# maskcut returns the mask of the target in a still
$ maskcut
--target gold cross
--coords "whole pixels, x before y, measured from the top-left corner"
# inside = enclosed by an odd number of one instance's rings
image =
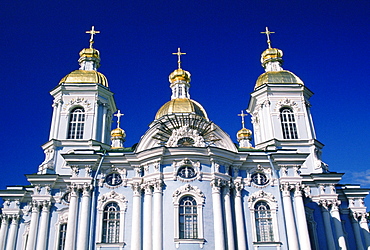
[[[268,27],[266,27],[266,31],[265,32],[261,32],[262,34],[266,34],[267,38],[268,47],[271,48],[271,44],[270,37],[269,35],[274,33],[276,32],[272,32],[268,30]]]
[[[172,53],[173,55],[177,55],[178,57],[178,68],[181,69],[181,55],[185,55],[187,53],[182,53],[180,50],[180,48],[178,48],[178,52],[176,53]]]
[[[120,128],[120,117],[124,115],[124,114],[121,113],[119,109],[117,112],[118,113],[113,115],[117,117],[117,128]]]
[[[248,114],[244,114],[244,112],[245,111],[241,110],[241,114],[239,114],[237,115],[242,117],[242,128],[245,128],[244,121],[244,117],[247,116],[248,116]]]
[[[94,28],[94,26],[91,27],[93,28],[89,31],[87,31],[85,32],[91,34],[90,41],[90,49],[92,49],[92,46],[94,42],[94,35],[100,33],[100,31],[96,31]]]

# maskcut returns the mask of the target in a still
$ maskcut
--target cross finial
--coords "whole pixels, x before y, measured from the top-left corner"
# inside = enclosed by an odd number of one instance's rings
[[[274,33],[276,32],[272,32],[268,30],[268,27],[266,27],[266,31],[265,32],[261,32],[262,34],[266,34],[267,38],[268,47],[271,48],[271,44],[270,37],[269,35]]]
[[[120,128],[120,117],[124,115],[124,114],[121,113],[119,109],[117,112],[118,113],[113,115],[117,117],[117,128]]]
[[[94,27],[93,25],[90,31],[87,31],[85,32],[91,34],[90,39],[90,48],[91,50],[94,42],[94,35],[100,33],[100,31],[96,31],[94,28]]]
[[[242,128],[245,128],[245,126],[244,123],[245,125],[244,118],[244,117],[248,115],[249,114],[245,114],[243,110],[241,110],[241,114],[238,114],[238,116],[241,116],[242,120]]]
[[[174,53],[171,54],[179,56],[178,57],[178,68],[181,69],[181,55],[185,55],[187,53],[182,53],[180,50],[180,48],[178,48],[178,52]]]

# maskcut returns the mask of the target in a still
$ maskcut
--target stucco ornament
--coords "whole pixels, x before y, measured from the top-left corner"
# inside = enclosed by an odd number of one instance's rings
[[[204,138],[200,135],[198,131],[194,129],[192,129],[186,125],[172,131],[172,134],[168,140],[166,144],[167,147],[191,146],[200,147],[204,147],[206,146]],[[186,138],[188,140],[183,140]]]

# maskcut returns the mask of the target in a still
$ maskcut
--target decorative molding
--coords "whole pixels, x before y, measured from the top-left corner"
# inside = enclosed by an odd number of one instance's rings
[[[248,199],[248,204],[249,208],[253,209],[256,202],[260,200],[264,200],[268,202],[269,204],[273,206],[271,209],[276,209],[277,202],[273,194],[261,190],[256,192],[252,193]]]
[[[125,212],[126,212],[127,208],[127,201],[124,195],[116,192],[112,190],[113,191],[111,191],[100,196],[99,195],[98,202],[98,207],[97,205],[98,210],[103,210],[105,204],[106,204],[109,202],[117,202],[119,205],[121,210]]]
[[[179,140],[183,138],[190,138],[193,140],[193,144],[190,146],[199,147],[204,147],[206,146],[205,139],[200,134],[198,130],[190,128],[190,127],[186,125],[177,129],[173,129],[171,135],[168,140],[166,144],[167,147],[177,147],[182,146],[178,144]]]
[[[184,186],[177,188],[173,194],[173,202],[174,204],[178,204],[181,197],[185,195],[192,195],[196,199],[198,204],[204,204],[205,200],[205,196],[203,192],[196,186],[193,186],[189,184],[185,184]]]
[[[90,101],[85,99],[86,98],[76,97],[78,98],[74,98],[64,104],[63,110],[66,111],[70,111],[73,107],[78,106],[82,106],[85,110],[85,112],[88,112],[92,110],[92,105]]]
[[[289,107],[292,108],[294,113],[299,112],[300,110],[297,103],[290,99],[286,98],[281,100],[280,100],[276,103],[275,108],[275,112],[279,112],[281,108],[285,107]]]

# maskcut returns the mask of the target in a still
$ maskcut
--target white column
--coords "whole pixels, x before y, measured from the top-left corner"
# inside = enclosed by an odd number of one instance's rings
[[[340,249],[345,250],[347,249],[345,239],[342,225],[339,211],[340,200],[339,202],[338,200],[333,202],[331,210],[331,216],[332,216],[334,221],[334,225],[336,233],[338,244]]]
[[[231,203],[230,190],[230,184],[227,184],[224,188],[224,196],[225,216],[226,227],[227,243],[227,249],[230,250],[235,250],[235,246],[234,233],[232,215]]]
[[[105,143],[109,144],[109,138],[107,141],[107,137],[108,136],[110,131],[107,131],[107,113],[109,107],[108,104],[103,104],[103,112],[102,123],[101,140],[104,144]]]
[[[38,229],[39,213],[39,206],[38,202],[33,200],[32,203],[32,210],[30,227],[28,239],[27,243],[26,250],[34,250],[36,245],[36,237]]]
[[[19,215],[17,214],[11,216],[12,219],[11,224],[9,230],[8,238],[7,243],[6,250],[13,250],[15,249],[16,241],[17,236],[18,228]]]
[[[289,249],[292,250],[299,249],[297,234],[297,231],[295,223],[292,205],[290,190],[290,185],[287,183],[281,185],[281,189],[283,198],[283,202],[284,214],[286,228],[288,245]]]
[[[4,250],[5,244],[7,237],[9,222],[9,216],[4,214],[1,215],[2,220],[0,232],[0,250]]]
[[[243,185],[240,180],[236,182],[234,182],[235,188],[235,218],[236,222],[237,240],[237,249],[240,250],[246,250],[247,248],[244,218],[243,214],[242,199],[241,193],[243,189]]]
[[[62,99],[59,99],[55,104],[57,108],[57,114],[55,118],[56,118],[56,123],[55,125],[53,138],[50,139],[58,139],[60,131],[59,132],[60,127],[60,123],[62,118],[61,115],[61,111],[63,104],[62,106],[63,102]],[[65,125],[67,125],[66,128],[68,127],[68,123]]]
[[[81,204],[81,214],[79,222],[79,231],[77,241],[77,249],[79,250],[83,250],[88,249],[89,237],[90,213],[91,191],[91,185],[87,183],[83,186]]]
[[[365,242],[365,249],[370,250],[370,236],[368,224],[367,225],[366,213],[363,213],[361,217],[360,223],[360,227],[362,230],[364,236]]]
[[[357,213],[353,212],[352,213],[350,217],[351,217],[351,222],[354,233],[356,244],[356,249],[359,250],[364,250],[364,249],[361,236],[359,224],[357,217]]]
[[[163,181],[161,180],[157,180],[154,184],[154,192],[153,199],[154,197],[153,207],[154,215],[155,215],[153,219],[153,249],[156,250],[162,250],[163,248],[163,196],[162,191]]]
[[[132,186],[133,192],[133,199],[132,220],[132,229],[131,236],[132,234],[131,243],[131,249],[134,250],[141,250],[141,188],[139,183],[135,182]]]
[[[144,204],[143,225],[143,249],[148,249],[148,250],[152,249],[152,195],[153,195],[151,183],[146,183],[144,188],[145,192],[144,200]]]
[[[53,110],[52,121],[50,130],[49,139],[50,140],[54,138],[55,130],[55,126],[56,128],[55,124],[56,120],[57,110],[58,106],[56,101],[54,98],[54,103],[52,104]]]
[[[75,250],[76,228],[76,224],[78,212],[78,190],[76,185],[71,185],[70,188],[70,198],[68,216],[67,228],[66,232],[65,249]]]
[[[295,186],[294,199],[294,200],[296,215],[296,219],[298,231],[298,235],[300,247],[301,250],[311,250],[309,235],[306,217],[303,199],[302,196],[302,192],[300,183]]]
[[[327,241],[327,249],[335,249],[335,245],[334,241],[333,234],[331,226],[331,217],[328,210],[328,202],[325,200],[320,200],[321,209],[324,222],[325,233]]]
[[[215,250],[224,250],[225,248],[225,240],[223,222],[222,210],[221,199],[221,180],[219,179],[213,179],[211,183],[212,189],[213,214],[214,218],[214,230],[215,246]]]
[[[42,202],[42,209],[40,219],[39,232],[37,238],[37,250],[42,250],[47,249],[48,236],[49,228],[49,223],[50,205],[51,205],[50,201],[45,200],[45,201]]]

